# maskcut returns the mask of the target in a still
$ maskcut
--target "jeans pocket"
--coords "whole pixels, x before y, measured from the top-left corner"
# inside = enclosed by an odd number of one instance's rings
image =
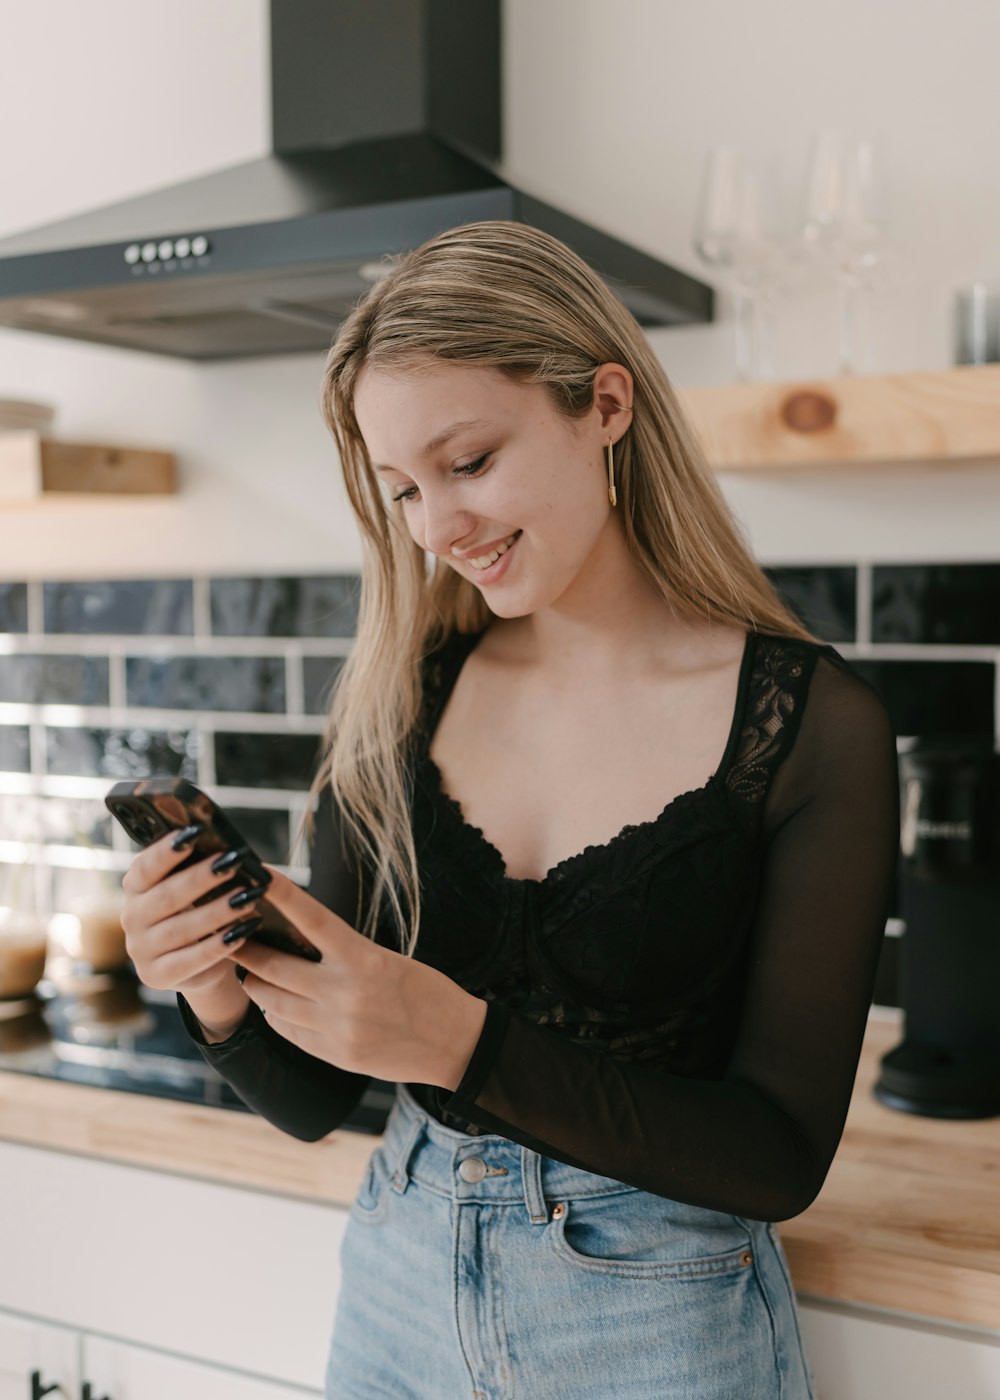
[[[352,1218],[362,1223],[375,1224],[381,1220],[388,1205],[390,1172],[384,1146],[380,1145],[374,1149],[370,1156],[355,1198],[350,1207],[349,1213]]]
[[[554,1203],[548,1228],[551,1245],[558,1257],[587,1272],[640,1279],[680,1279],[743,1273],[753,1261],[752,1241],[744,1223],[730,1215],[681,1203],[636,1190],[606,1195],[578,1197]]]

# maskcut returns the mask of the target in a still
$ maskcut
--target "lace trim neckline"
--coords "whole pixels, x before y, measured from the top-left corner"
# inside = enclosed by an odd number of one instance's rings
[[[717,768],[702,785],[678,794],[653,818],[637,823],[628,823],[606,842],[591,844],[559,861],[540,878],[510,876],[502,854],[481,829],[468,821],[460,803],[445,790],[443,774],[429,752],[433,733],[423,735],[417,760],[429,778],[428,791],[437,808],[451,820],[456,836],[470,857],[484,857],[491,862],[501,885],[541,889],[561,881],[578,868],[591,866],[596,859],[607,860],[637,840],[652,844],[663,829],[696,800],[705,798],[722,785],[734,761],[744,720],[756,632],[747,630],[738,677],[736,702],[724,753]],[[435,709],[436,716],[440,715],[442,708],[439,704]]]

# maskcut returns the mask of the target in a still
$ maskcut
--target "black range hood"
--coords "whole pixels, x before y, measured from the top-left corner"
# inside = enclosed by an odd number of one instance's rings
[[[712,288],[506,183],[497,172],[501,156],[501,0],[271,0],[272,154],[0,240],[0,326],[198,361],[326,350],[341,322],[371,284],[390,270],[392,259],[448,227],[483,219],[516,219],[552,233],[589,261],[647,329],[712,320]]]

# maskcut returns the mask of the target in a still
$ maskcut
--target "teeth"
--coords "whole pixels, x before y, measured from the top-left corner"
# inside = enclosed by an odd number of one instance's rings
[[[509,539],[501,544],[497,549],[486,555],[468,561],[474,568],[481,569],[488,567],[498,559],[501,555],[507,551],[516,537],[517,531]]]

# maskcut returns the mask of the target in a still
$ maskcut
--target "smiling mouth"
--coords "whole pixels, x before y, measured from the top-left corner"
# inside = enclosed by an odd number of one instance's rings
[[[520,536],[523,531],[517,530],[496,548],[487,552],[483,555],[473,558],[468,558],[465,562],[476,571],[483,571],[491,567],[503,554],[507,552]]]

